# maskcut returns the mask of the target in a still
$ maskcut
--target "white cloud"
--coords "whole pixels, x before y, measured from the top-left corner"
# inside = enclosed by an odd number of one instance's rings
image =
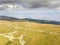
[[[16,4],[1,4],[0,6],[0,10],[9,10],[20,9],[25,9],[21,6]]]
[[[55,7],[57,8],[53,8],[56,10],[60,10],[60,7]]]

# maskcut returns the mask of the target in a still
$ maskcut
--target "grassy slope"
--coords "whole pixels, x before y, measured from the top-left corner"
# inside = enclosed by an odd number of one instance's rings
[[[56,25],[48,24],[43,24],[31,22],[24,22],[26,21],[22,22],[23,21],[19,22],[13,22],[5,21],[1,20],[0,23],[0,33],[3,33],[1,34],[5,33],[12,32],[16,30],[17,32],[18,33],[14,34],[14,37],[18,37],[22,34],[23,34],[27,35],[24,37],[25,42],[26,41],[25,45],[60,45],[60,34],[52,34],[48,33],[49,32],[59,33],[60,31],[60,25]],[[7,42],[9,41],[11,41],[6,38],[2,36],[0,36],[0,45],[7,45]],[[20,44],[18,39],[16,39],[16,40],[10,43],[10,45],[22,45]],[[29,31],[30,30],[35,30],[46,31],[44,32],[43,32]],[[46,32],[47,32],[46,34],[45,32]]]

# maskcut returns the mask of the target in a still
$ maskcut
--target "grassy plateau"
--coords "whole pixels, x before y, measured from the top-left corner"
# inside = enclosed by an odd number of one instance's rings
[[[44,24],[35,22],[23,21],[18,21],[14,22],[12,21],[0,20],[0,45],[60,45],[60,25],[50,24]]]

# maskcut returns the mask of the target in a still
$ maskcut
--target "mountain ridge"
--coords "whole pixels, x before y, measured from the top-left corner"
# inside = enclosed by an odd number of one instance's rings
[[[4,20],[16,22],[14,21],[25,21],[34,22],[46,24],[51,24],[60,25],[60,21],[55,21],[43,20],[35,19],[25,18],[21,19],[13,17],[5,16],[0,16],[0,20]]]

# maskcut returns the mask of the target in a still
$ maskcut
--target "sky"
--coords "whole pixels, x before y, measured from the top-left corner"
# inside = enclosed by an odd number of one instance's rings
[[[39,19],[49,20],[60,21],[60,0],[0,0],[0,16],[9,16],[19,18],[26,18]]]

